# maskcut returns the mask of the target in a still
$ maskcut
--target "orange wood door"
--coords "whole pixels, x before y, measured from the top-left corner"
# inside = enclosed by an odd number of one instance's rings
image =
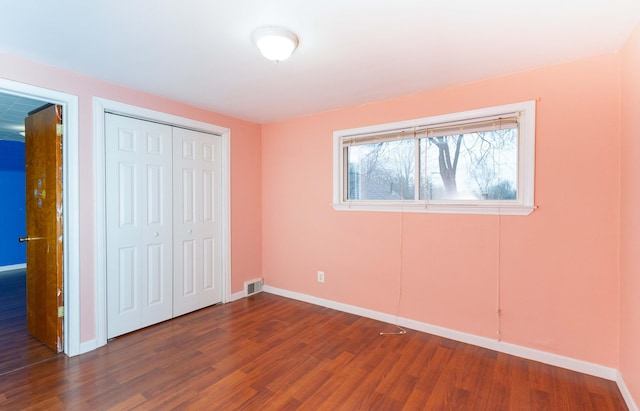
[[[62,183],[62,106],[47,105],[29,114],[25,121],[26,205],[26,238],[20,239],[27,242],[27,325],[29,333],[57,352],[61,352],[63,348],[63,314],[59,308],[63,307],[63,290]]]

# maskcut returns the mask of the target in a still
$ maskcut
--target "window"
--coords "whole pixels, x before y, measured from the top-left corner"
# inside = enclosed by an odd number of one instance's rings
[[[535,101],[520,103],[440,116],[334,132],[334,208],[342,210],[406,211],[487,214],[528,214],[533,211],[535,115]]]

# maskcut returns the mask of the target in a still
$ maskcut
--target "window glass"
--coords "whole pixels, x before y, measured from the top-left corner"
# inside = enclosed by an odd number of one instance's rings
[[[439,200],[517,200],[518,145],[517,128],[508,129],[460,134],[427,138],[421,140],[421,169],[425,170],[422,174],[424,188],[420,194],[420,199]]]
[[[351,146],[347,150],[349,172],[347,198],[351,200],[402,200],[414,198],[414,159],[415,145],[414,140],[399,140],[373,143]]]

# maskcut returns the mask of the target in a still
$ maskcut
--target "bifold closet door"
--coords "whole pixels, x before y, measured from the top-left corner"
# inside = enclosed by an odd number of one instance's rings
[[[173,175],[174,199],[173,207],[174,213],[173,223],[174,247],[174,316],[181,315],[222,301],[221,274],[220,209],[221,159],[221,137],[186,129],[174,128],[173,142],[174,146]]]
[[[172,254],[173,249],[172,232],[172,127],[116,115],[105,114],[106,144],[106,158],[107,296],[107,333],[110,338],[169,319],[173,315],[172,298],[173,267]]]

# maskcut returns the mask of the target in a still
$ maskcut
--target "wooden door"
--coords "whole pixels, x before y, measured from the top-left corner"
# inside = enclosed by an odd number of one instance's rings
[[[19,240],[26,241],[27,267],[27,325],[29,333],[57,352],[63,351],[63,259],[62,172],[62,106],[49,104],[30,113],[25,120],[26,206],[26,237]]]
[[[107,300],[107,336],[110,338],[172,318],[172,177],[171,173],[172,151],[172,131],[170,126],[112,114],[105,114],[106,154]]]
[[[221,137],[196,131],[179,128],[173,128],[173,165],[174,209],[173,227],[174,247],[174,316],[181,315],[222,301],[221,272],[221,180]]]

